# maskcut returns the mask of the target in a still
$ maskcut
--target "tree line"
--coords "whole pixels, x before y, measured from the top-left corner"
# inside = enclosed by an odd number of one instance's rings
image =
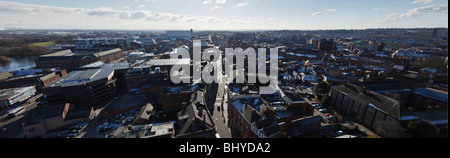
[[[56,35],[30,35],[8,34],[0,34],[0,55],[9,57],[20,56],[37,56],[48,53],[51,51],[41,46],[31,46],[31,44],[40,42],[44,42],[53,41],[57,44],[73,44],[73,39],[78,37],[73,35],[64,36]]]

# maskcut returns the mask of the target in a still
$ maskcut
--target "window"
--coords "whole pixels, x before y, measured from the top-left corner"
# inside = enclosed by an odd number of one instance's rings
[[[354,112],[358,112],[358,109],[361,103],[358,102],[354,100],[353,111]]]

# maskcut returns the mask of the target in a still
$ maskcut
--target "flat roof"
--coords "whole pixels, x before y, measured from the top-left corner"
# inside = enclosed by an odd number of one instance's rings
[[[24,93],[24,92],[35,88],[34,86],[30,86],[28,87],[14,88],[4,89],[0,89],[0,100],[8,99],[11,96],[13,96],[20,93]]]
[[[369,106],[371,106],[388,114],[398,119],[400,119],[400,106],[399,102],[393,99],[375,92],[368,89],[367,88],[365,93],[362,92],[362,87],[349,83],[345,84],[347,85],[339,85],[331,88],[333,89],[342,92],[351,96],[359,98],[369,103]]]
[[[74,53],[69,49],[67,50],[65,50],[52,53],[44,55],[40,56],[42,57],[46,57],[59,56],[72,56]]]
[[[176,65],[189,65],[191,64],[191,60],[189,59],[153,59],[151,60],[150,60],[144,63],[144,64],[148,65],[157,66]]]
[[[113,49],[105,51],[97,52],[99,53],[94,53],[94,56],[99,57],[100,57],[116,53],[121,52],[123,52],[123,50],[119,48],[115,48],[117,49]]]
[[[29,118],[26,122],[26,125],[30,125],[37,124],[46,119],[62,115],[62,112],[65,106],[65,104],[61,104],[57,105],[47,106],[42,107],[38,107],[35,109],[34,110]]]
[[[448,91],[447,93],[429,88],[418,88],[412,93],[416,94],[430,98],[447,103],[448,103]]]
[[[114,74],[114,69],[104,68],[100,69],[94,69],[79,71],[74,71],[60,78],[56,81],[45,87],[57,87],[59,86],[64,87],[80,85],[85,84],[88,82],[99,80],[104,78],[108,78],[113,72]]]
[[[125,95],[123,96],[114,98],[110,105],[108,105],[107,109],[116,109],[138,106],[144,106],[148,104],[149,103],[149,99],[144,95]]]

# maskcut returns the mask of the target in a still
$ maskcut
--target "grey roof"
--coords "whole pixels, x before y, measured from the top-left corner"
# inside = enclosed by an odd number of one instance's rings
[[[445,93],[430,89],[426,88],[418,88],[412,93],[419,95],[434,99],[440,101],[447,103],[448,103],[448,93]]]
[[[190,59],[153,59],[146,62],[144,63],[147,65],[158,66],[175,65],[190,65],[191,62]]]
[[[30,125],[37,124],[46,119],[59,116],[62,116],[62,112],[65,106],[65,104],[61,104],[57,105],[47,106],[42,107],[38,107],[35,109],[34,110],[26,122],[26,125]]]
[[[65,87],[81,85],[94,81],[107,78],[109,76],[113,73],[114,73],[114,69],[108,68],[104,68],[100,69],[93,69],[81,71],[74,71],[58,79],[58,80],[51,84],[46,87]]]
[[[377,109],[382,111],[398,119],[400,119],[400,106],[398,101],[388,97],[367,89],[365,93],[362,93],[362,87],[349,83],[345,84],[347,85],[341,85],[331,88],[347,94],[350,96],[356,97],[366,101],[367,102],[373,105]]]
[[[114,49],[112,49],[107,51],[97,52],[99,53],[94,53],[94,56],[99,57],[100,57],[116,53],[124,51],[122,49],[118,48]]]
[[[108,109],[116,109],[132,107],[139,106],[143,106],[148,104],[149,102],[148,98],[144,95],[123,95],[125,96],[113,98],[113,100],[107,108]]]
[[[42,72],[43,69],[28,69],[26,70],[21,70],[17,71],[14,75],[14,77],[21,76],[32,75]]]
[[[32,89],[36,89],[35,88],[34,86],[31,86],[27,87],[14,88],[4,89],[0,89],[0,100],[3,100],[8,98],[12,96],[14,96],[20,93],[24,93],[24,92]]]
[[[40,56],[42,57],[61,56],[72,56],[74,53],[69,49],[67,50],[65,50],[52,53],[44,55]]]
[[[444,125],[448,124],[448,110],[437,110],[433,111],[426,111],[414,112],[414,115],[419,117],[421,120],[425,120],[433,124],[438,125]]]
[[[40,80],[43,81],[55,76],[57,75],[55,74],[57,73],[54,72],[50,73],[44,76],[40,77]]]
[[[93,63],[91,63],[80,67],[83,68],[99,68],[106,63],[102,61],[98,61]]]
[[[240,99],[236,99],[238,100],[232,102],[232,104],[237,108],[235,109],[239,110],[242,114],[245,104],[251,105],[250,106],[258,111],[260,111],[260,107],[265,103],[260,99],[262,98],[244,98]]]

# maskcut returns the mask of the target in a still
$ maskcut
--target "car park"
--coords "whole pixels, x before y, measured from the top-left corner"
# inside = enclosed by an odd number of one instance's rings
[[[112,128],[112,125],[109,123],[104,123],[98,127],[100,132],[105,131],[106,131]]]
[[[78,134],[76,133],[71,133],[67,135],[68,138],[72,138],[76,136]]]
[[[328,116],[327,119],[330,123],[336,123],[337,121],[337,117],[335,116]]]

